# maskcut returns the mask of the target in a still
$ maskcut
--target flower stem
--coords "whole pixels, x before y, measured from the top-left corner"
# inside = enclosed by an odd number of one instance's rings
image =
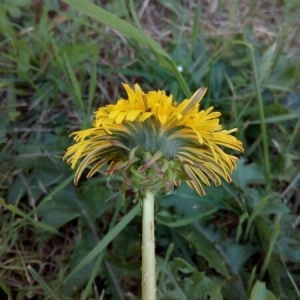
[[[156,290],[155,267],[155,247],[154,224],[154,196],[153,192],[147,191],[145,199],[143,201],[143,214],[142,237],[142,300],[156,300]]]

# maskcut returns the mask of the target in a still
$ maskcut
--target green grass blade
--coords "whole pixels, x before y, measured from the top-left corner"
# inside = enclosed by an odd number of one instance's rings
[[[300,179],[300,173],[298,173],[290,183],[281,194],[282,197],[285,197],[294,190],[296,190],[298,186],[298,182]],[[287,205],[287,202],[286,203]]]
[[[269,117],[270,118],[265,118],[264,121],[265,124],[269,124],[281,122],[287,121],[299,118],[299,113],[288,113],[290,114],[285,114],[277,116]],[[249,121],[248,124],[251,125],[261,124],[261,120],[252,120],[254,121]],[[297,133],[298,135],[298,130]],[[300,126],[299,124],[298,126]]]
[[[235,239],[236,243],[238,243],[240,239],[242,234],[243,228],[242,228],[244,223],[249,217],[249,216],[248,212],[244,212],[240,217],[240,220],[238,225]]]
[[[263,102],[260,90],[258,74],[257,69],[257,64],[255,60],[254,50],[252,45],[249,45],[250,53],[251,51],[251,56],[254,79],[255,88],[258,105],[258,107],[260,119],[261,125],[260,123],[262,134],[264,155],[265,169],[267,184],[267,190],[270,186],[271,175],[270,160],[269,154],[268,137],[264,114]]]
[[[65,279],[65,282],[69,279],[85,266],[93,259],[103,251],[112,240],[121,232],[136,215],[140,212],[140,207],[138,203],[126,216],[125,215],[122,219],[113,229],[106,234],[106,235],[97,245],[72,271]]]
[[[247,295],[246,299],[248,299],[250,297],[251,291],[254,285],[255,277],[256,277],[257,265],[255,265],[252,269],[248,282],[247,286],[246,295]]]
[[[74,89],[75,99],[76,102],[82,113],[83,111],[84,113],[84,103],[83,105],[81,90],[80,85],[77,79],[74,71],[68,59],[67,55],[65,55],[65,59],[68,73],[72,84]]]
[[[27,268],[28,270],[34,278],[39,284],[50,298],[53,300],[61,300],[52,289],[39,275],[30,265]]]
[[[258,80],[259,84],[261,84],[268,80],[269,77],[271,72],[272,67],[274,64],[275,59],[277,50],[276,47],[276,43],[275,43],[271,45],[270,45],[266,51],[263,54],[260,60],[259,69],[259,76]]]
[[[42,229],[42,230],[50,232],[56,234],[60,235],[59,231],[58,231],[54,228],[48,225],[37,221],[31,218],[30,215],[29,215],[25,213],[17,207],[11,204],[6,204],[4,199],[0,197],[0,207],[2,206],[6,209],[10,211],[12,213],[17,215],[30,222],[38,228]]]
[[[83,294],[81,297],[81,300],[86,300],[92,288],[92,283],[93,283],[99,269],[104,257],[105,253],[105,251],[102,251],[99,255],[97,259],[94,267],[90,277]],[[109,233],[113,227],[114,227],[118,216],[122,205],[121,201],[118,201],[116,205],[112,219],[109,226]]]
[[[156,218],[155,218],[158,223],[161,224],[165,225],[171,228],[173,228],[182,227],[192,223],[196,222],[205,217],[212,215],[218,211],[220,209],[218,208],[213,208],[213,209],[195,216],[194,217],[184,218],[174,222],[166,222],[160,219],[156,216]]]
[[[95,265],[89,279],[83,294],[82,295],[80,299],[82,300],[86,300],[90,293],[92,288],[92,285],[103,260],[105,252],[101,252],[98,257],[96,261]]]
[[[178,70],[177,66],[173,60],[170,60],[170,64],[173,72],[176,77],[178,82],[179,82],[181,88],[187,98],[189,98],[193,95],[192,94],[187,85],[181,74]]]
[[[167,265],[173,252],[174,248],[174,244],[172,243],[170,244],[169,244],[165,257],[164,261],[164,265],[163,270],[166,271],[167,269]],[[158,271],[157,278],[158,278],[157,282],[164,282],[165,274],[164,272],[161,272],[161,274],[159,274],[159,269]]]
[[[0,280],[0,290],[1,288],[3,292],[8,296],[8,300],[9,300],[13,299],[11,298],[11,294],[9,289],[5,283],[4,281]]]
[[[257,69],[257,65],[255,57],[254,50],[252,45],[246,42],[240,41],[235,41],[231,44],[238,44],[242,45],[246,47],[250,50],[252,68],[253,70],[253,75],[255,90],[258,106],[259,115],[260,119],[260,124],[262,133],[263,145],[264,159],[265,165],[265,169],[267,184],[267,189],[271,188],[270,187],[271,176],[270,159],[269,155],[268,136],[267,132],[265,119],[264,112],[262,96],[260,91],[259,78]]]
[[[275,227],[272,229],[269,224],[269,220],[261,216],[257,216],[254,222],[256,231],[259,237],[259,240],[262,248],[262,252],[265,256],[269,251],[271,254],[269,260],[267,267],[267,272],[269,285],[271,286],[273,291],[277,294],[283,293],[284,289],[280,275],[281,271],[281,262],[279,257],[276,253],[272,253],[270,251],[272,244],[271,238],[274,242],[274,237],[276,237],[277,231]],[[266,259],[264,256],[264,260]]]
[[[253,223],[253,222],[257,216],[259,216],[261,212],[266,206],[267,205],[271,195],[268,196],[263,198],[260,202],[253,210],[248,220],[247,227],[246,226],[245,240],[247,240],[250,232],[251,227]]]
[[[94,98],[96,90],[97,82],[97,58],[96,56],[93,60],[93,68],[92,66],[91,76],[89,84],[89,88],[88,103],[87,114],[89,118],[92,111],[92,105]]]
[[[213,289],[210,297],[210,300],[216,300],[220,299],[221,296],[222,298],[221,292],[222,288],[224,284],[225,283],[222,283],[220,284]]]
[[[176,77],[183,91],[188,98],[191,94],[187,85],[180,72],[179,72],[175,63],[164,49],[156,42],[150,37],[145,34],[140,30],[134,26],[114,15],[106,11],[100,7],[92,3],[85,0],[61,0],[70,5],[74,8],[79,10],[83,13],[89,16],[95,20],[101,22],[101,23],[119,31],[121,33],[128,37],[132,38],[138,42],[146,45],[150,47],[156,54],[167,58],[170,68]],[[134,7],[131,0],[131,8]],[[138,20],[136,15],[135,21],[139,21]],[[133,8],[131,12],[135,11]]]
[[[141,33],[136,27],[121,19],[113,14],[90,2],[86,0],[61,0],[66,3],[97,21],[112,28],[117,30],[121,33],[128,37],[132,38],[139,42],[143,44],[146,42],[152,46],[157,52],[165,56],[167,54],[161,46],[148,36],[146,36],[146,40],[145,42],[145,37]]]
[[[300,116],[298,116],[298,120],[295,126],[291,135],[290,136],[288,144],[286,150],[287,154],[291,150],[292,146],[296,140],[298,135],[299,135],[300,127]]]
[[[13,44],[16,40],[17,42],[17,36],[15,31],[14,28],[9,20],[9,17],[7,16],[5,7],[2,3],[4,2],[2,1],[1,0],[0,7],[0,31],[5,32],[5,35],[11,39]],[[3,37],[2,38],[3,40]]]
[[[280,232],[280,221],[281,215],[280,213],[277,217],[276,224],[275,222],[274,228],[271,235],[267,254],[264,260],[261,270],[260,274],[260,278],[264,278],[263,277],[268,267],[271,257],[272,254],[274,250],[274,248]]]
[[[157,60],[162,65],[166,67],[168,67],[168,63],[166,62],[166,58],[171,59],[166,51],[163,48],[161,53],[150,43],[148,42],[149,36],[146,34],[145,34],[142,28],[137,15],[134,5],[134,1],[132,0],[129,1],[129,6],[131,14],[136,25],[137,29],[144,40],[144,44],[148,46],[151,49]]]
[[[171,57],[165,52],[165,56],[170,67],[170,68],[176,77],[186,97],[190,97],[191,93],[186,83],[181,74],[178,70],[177,66]],[[147,37],[148,37],[143,31],[137,16],[136,11],[134,5],[134,1],[130,0],[130,10],[134,20],[141,34],[144,38],[146,43],[157,57],[157,60],[160,61],[163,59],[162,55],[158,52],[156,50],[148,41]]]
[[[193,22],[191,37],[191,45],[189,54],[189,58],[191,58],[195,50],[195,48],[196,42],[199,36],[199,20],[200,6],[200,2],[198,2],[195,12]]]
[[[49,193],[46,197],[42,199],[36,209],[31,212],[30,215],[34,213],[46,203],[52,199],[54,195],[55,195],[63,189],[73,180],[74,176],[73,174],[66,179],[59,185],[53,189],[53,191]]]
[[[285,263],[280,253],[280,258],[282,263],[289,278],[296,292],[299,299],[300,299],[300,292],[299,288],[292,275],[289,271],[288,268]]]
[[[111,287],[113,291],[113,298],[121,300],[125,300],[125,296],[120,283],[120,279],[107,259],[105,261],[105,265],[107,272],[108,275],[107,278],[110,283]]]

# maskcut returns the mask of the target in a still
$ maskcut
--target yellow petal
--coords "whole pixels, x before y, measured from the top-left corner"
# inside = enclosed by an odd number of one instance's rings
[[[131,122],[135,120],[138,116],[138,115],[142,113],[142,110],[131,110],[133,111],[129,111],[126,117],[127,122],[128,121],[132,121]]]

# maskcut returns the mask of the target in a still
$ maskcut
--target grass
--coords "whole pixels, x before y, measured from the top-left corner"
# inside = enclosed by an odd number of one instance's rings
[[[168,0],[138,2],[117,0],[108,2],[92,1],[103,8],[102,15],[82,2],[73,0],[47,2],[20,0],[13,5],[7,0],[0,2],[0,161],[0,246],[0,299],[140,299],[141,238],[141,218],[130,194],[123,204],[119,194],[120,178],[107,179],[102,173],[89,180],[82,180],[77,188],[72,183],[73,173],[61,158],[70,143],[69,133],[90,126],[94,109],[123,97],[121,83],[138,83],[145,89],[164,89],[179,101],[201,86],[208,86],[208,92],[201,104],[205,107],[212,105],[221,112],[224,128],[239,128],[237,135],[243,142],[245,151],[233,176],[233,183],[207,189],[207,195],[201,198],[184,185],[168,196],[161,195],[157,200],[156,223],[156,246],[158,281],[158,299],[299,299],[299,274],[300,254],[299,214],[300,106],[299,80],[300,76],[299,34],[300,5],[295,1],[223,1],[182,1]],[[66,5],[81,5],[82,13]],[[112,14],[109,22],[105,10]]]

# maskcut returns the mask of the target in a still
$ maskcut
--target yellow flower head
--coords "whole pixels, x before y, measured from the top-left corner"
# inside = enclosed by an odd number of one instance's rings
[[[164,91],[151,91],[147,93],[143,92],[137,83],[132,90],[127,84],[123,84],[129,99],[119,99],[116,104],[103,107],[95,112],[95,120],[92,128],[72,133],[76,143],[67,149],[64,159],[74,168],[79,160],[81,161],[77,170],[74,181],[76,185],[82,173],[90,164],[92,166],[88,173],[87,178],[92,176],[107,163],[106,175],[122,174],[124,179],[122,190],[124,196],[127,186],[131,187],[138,197],[142,196],[145,191],[157,191],[164,188],[168,193],[183,180],[200,195],[205,195],[203,185],[209,186],[212,180],[217,186],[221,184],[220,176],[230,183],[232,171],[236,168],[237,157],[225,153],[220,147],[225,147],[240,151],[243,151],[242,143],[230,134],[238,129],[223,130],[219,122],[220,112],[212,112],[213,106],[206,110],[199,110],[199,103],[207,88],[201,88],[189,99],[184,100],[180,105],[172,101],[172,96],[167,96]]]

